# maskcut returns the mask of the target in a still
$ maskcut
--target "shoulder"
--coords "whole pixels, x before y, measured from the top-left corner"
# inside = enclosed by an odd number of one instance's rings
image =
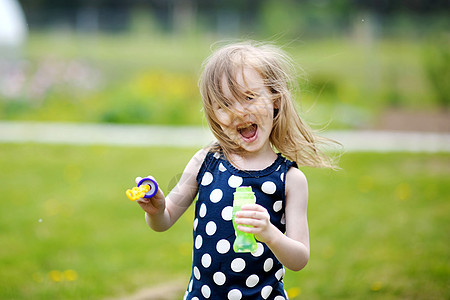
[[[208,150],[204,149],[201,149],[195,153],[189,162],[186,168],[199,170],[205,159],[208,153]]]
[[[199,161],[200,163],[204,161],[205,158],[209,152],[208,150],[203,148],[203,149],[198,150],[194,155],[191,160],[196,160],[197,164]]]
[[[200,179],[201,179],[203,175],[212,161],[213,160],[214,152],[211,152],[207,147],[206,149],[202,149],[196,152],[191,159],[187,165],[185,169],[185,173],[192,175],[194,179],[195,178],[198,183]]]
[[[292,181],[298,181],[305,182],[306,184],[307,179],[305,175],[301,170],[296,167],[291,167],[287,172],[287,181],[291,180]]]
[[[295,167],[291,167],[288,171],[286,175],[286,198],[290,198],[289,195],[296,195],[303,196],[307,198],[308,190],[308,184],[307,179],[304,173],[299,169]]]

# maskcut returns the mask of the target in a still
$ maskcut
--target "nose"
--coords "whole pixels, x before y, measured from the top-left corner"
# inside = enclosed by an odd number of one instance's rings
[[[233,105],[232,109],[237,113],[243,115],[247,113],[247,107],[240,102],[239,101],[235,101],[235,103],[233,103]]]

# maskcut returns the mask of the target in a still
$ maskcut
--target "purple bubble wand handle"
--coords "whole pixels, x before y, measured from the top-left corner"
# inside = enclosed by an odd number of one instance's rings
[[[144,198],[151,198],[155,196],[158,190],[158,186],[157,182],[153,179],[148,177],[144,178],[142,178],[137,185],[138,187],[142,185],[148,185],[150,186],[150,190],[147,192],[145,194]]]

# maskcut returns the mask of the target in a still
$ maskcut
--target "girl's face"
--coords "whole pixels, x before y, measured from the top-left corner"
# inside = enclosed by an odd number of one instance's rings
[[[215,115],[225,135],[226,135],[248,153],[256,153],[263,151],[272,150],[269,139],[273,126],[274,106],[272,98],[268,89],[264,84],[263,80],[259,74],[253,69],[249,68],[245,68],[242,72],[238,72],[236,76],[236,81],[241,88],[240,93],[243,99],[236,99],[230,90],[225,76],[222,77],[221,86],[223,94],[228,101],[228,107],[230,111],[222,108],[217,104],[213,106]]]

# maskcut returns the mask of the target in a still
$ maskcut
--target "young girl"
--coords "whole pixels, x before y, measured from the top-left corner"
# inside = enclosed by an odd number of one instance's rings
[[[210,127],[217,140],[214,144],[196,153],[187,165],[178,183],[166,197],[160,189],[152,199],[139,199],[138,203],[145,212],[146,222],[154,231],[164,231],[171,227],[193,202],[197,194],[193,232],[193,254],[192,273],[184,299],[288,299],[283,286],[284,266],[297,272],[306,266],[310,254],[307,215],[308,187],[306,178],[296,165],[323,167],[331,166],[330,162],[317,148],[318,139],[302,121],[296,111],[292,93],[293,81],[291,77],[292,63],[282,51],[272,46],[252,43],[239,43],[226,46],[218,50],[206,61],[200,83],[203,106]],[[236,213],[237,230],[254,234],[257,240],[257,250],[251,253],[235,253],[232,247],[235,237],[232,221],[233,193],[238,186],[251,186],[256,196],[256,204],[243,206],[242,211]]]

